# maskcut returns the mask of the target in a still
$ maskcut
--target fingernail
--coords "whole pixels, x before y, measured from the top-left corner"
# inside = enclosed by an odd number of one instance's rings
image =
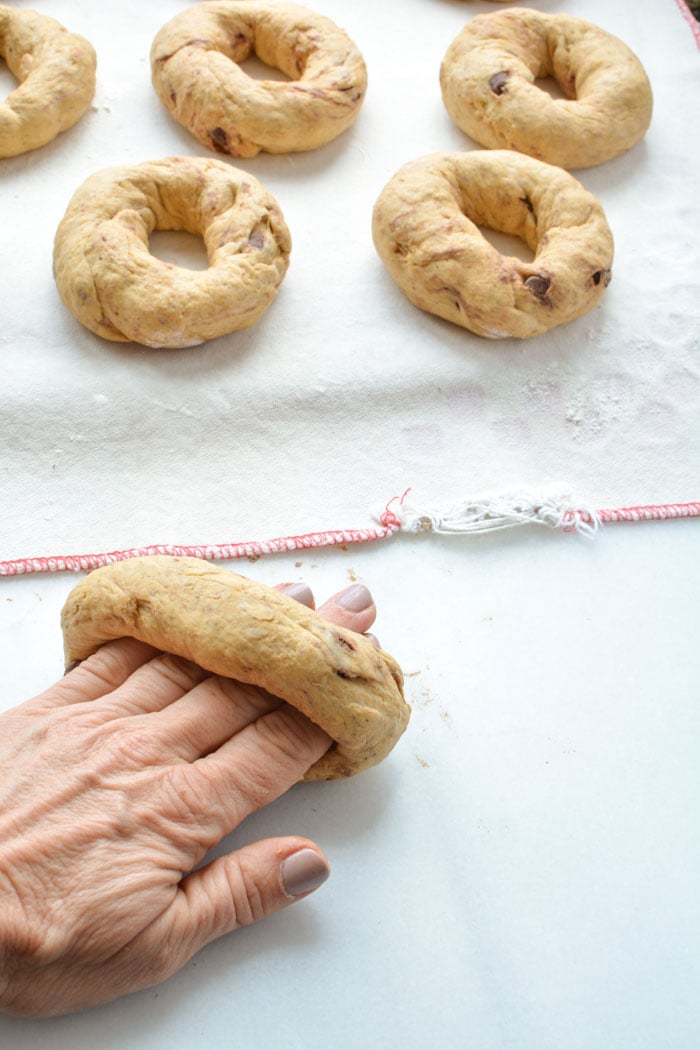
[[[281,863],[280,873],[283,890],[289,897],[297,897],[316,889],[325,882],[330,873],[330,868],[324,857],[312,849],[304,848],[289,856]]]
[[[362,612],[373,604],[373,599],[371,594],[367,587],[362,584],[355,584],[341,593],[337,599],[337,605],[346,610],[352,612]]]
[[[314,601],[312,589],[306,583],[299,581],[285,585],[283,593],[287,596],[307,606],[313,607]]]
[[[370,632],[366,632],[364,636],[373,644],[376,648],[381,649],[381,645],[376,635]]]

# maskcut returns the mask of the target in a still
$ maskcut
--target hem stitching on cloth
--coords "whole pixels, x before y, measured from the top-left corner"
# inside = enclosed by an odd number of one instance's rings
[[[684,0],[675,0],[676,5],[685,21],[689,24],[697,45],[700,49],[700,24],[692,14]]]
[[[700,502],[642,505],[617,508],[595,509],[577,504],[571,497],[560,494],[538,498],[524,493],[493,496],[473,501],[465,501],[443,510],[415,509],[406,505],[409,490],[389,500],[377,517],[378,526],[368,528],[312,532],[266,540],[203,545],[154,545],[100,553],[32,557],[0,561],[0,577],[67,571],[90,571],[108,564],[136,557],[163,555],[200,558],[204,560],[230,560],[244,558],[255,561],[263,555],[372,542],[388,538],[399,532],[447,534],[479,534],[526,525],[543,525],[551,529],[592,537],[602,524],[648,522],[700,517]]]

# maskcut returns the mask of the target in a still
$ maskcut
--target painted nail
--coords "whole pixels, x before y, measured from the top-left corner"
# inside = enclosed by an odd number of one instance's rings
[[[301,581],[285,585],[283,592],[286,596],[291,598],[309,607],[313,608],[314,604],[314,599],[312,589],[305,583]]]
[[[281,864],[280,872],[283,891],[290,897],[297,897],[316,889],[325,882],[330,873],[330,868],[324,857],[312,849],[304,848],[288,856]]]
[[[362,584],[355,584],[341,593],[337,600],[337,604],[347,611],[360,613],[370,607],[373,603],[373,599],[371,594],[367,587]]]

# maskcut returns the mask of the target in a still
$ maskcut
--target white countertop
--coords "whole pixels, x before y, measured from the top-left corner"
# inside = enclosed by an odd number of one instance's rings
[[[474,538],[415,541],[402,537],[383,545],[263,559],[240,570],[269,583],[303,576],[320,597],[355,576],[371,585],[379,606],[377,636],[403,664],[412,716],[406,735],[383,765],[348,781],[297,787],[226,840],[224,848],[283,832],[309,835],[325,849],[333,866],[331,878],[313,897],[272,918],[211,945],[167,984],[79,1016],[39,1023],[0,1018],[0,1043],[13,1050],[172,1049],[231,1045],[246,1050],[282,1044],[300,1050],[371,1048],[517,1050],[689,1050],[699,1042],[700,1012],[697,1005],[700,841],[697,831],[700,651],[697,641],[700,563],[696,522],[610,527],[590,542],[580,537],[524,532]],[[73,577],[57,576],[4,581],[0,603],[0,655],[10,680],[4,694],[8,704],[44,687],[62,672],[58,614]]]

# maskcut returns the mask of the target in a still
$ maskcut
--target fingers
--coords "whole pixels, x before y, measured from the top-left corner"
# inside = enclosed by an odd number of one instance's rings
[[[212,753],[190,764],[168,766],[162,776],[158,807],[167,819],[180,824],[197,826],[201,843],[213,845],[240,824],[245,817],[278,798],[303,777],[305,773],[332,745],[331,737],[294,708],[284,705],[258,718]]]
[[[376,615],[376,609],[370,593],[362,584],[357,587],[347,588],[339,592],[325,603],[318,612],[328,620],[361,633],[377,647],[381,646],[375,634],[359,630],[364,624],[373,622]],[[316,609],[314,596],[309,586],[302,582],[276,585],[275,589],[279,590],[312,609]],[[343,608],[343,597],[353,605],[361,605],[365,608]]]
[[[255,720],[280,707],[283,701],[262,689],[217,676],[211,676],[195,686],[186,694],[155,715],[149,714],[135,721],[152,731],[155,748],[160,752],[161,760],[172,761],[174,757],[189,763],[211,752]]]
[[[175,687],[181,682],[187,683],[187,674],[191,673],[190,692],[185,688],[168,690],[168,682],[158,682],[147,668],[142,668],[128,692],[135,697],[134,712],[161,711],[159,718],[150,724],[156,735],[156,745],[169,760],[176,756],[185,761],[192,761],[212,751],[256,719],[281,706],[282,701],[261,689],[218,676],[195,675],[197,668],[174,658],[153,661],[153,669],[159,673],[167,671],[167,678],[173,678]],[[275,588],[310,608],[314,607],[313,593],[306,583],[282,583]],[[137,698],[144,693],[151,698],[147,703]]]
[[[152,650],[151,660],[136,669],[122,685],[102,701],[103,712],[109,717],[128,717],[163,711],[182,698],[212,673],[177,655]]]
[[[231,680],[207,674],[195,665],[174,656],[161,654],[137,670],[128,682],[109,697],[109,713],[143,716],[142,724],[133,726],[142,742],[150,737],[149,760],[157,764],[170,763],[176,759],[191,762],[215,750],[250,723],[280,707],[281,701],[267,693]],[[336,594],[324,606],[329,619],[358,630],[373,621],[376,611],[370,592],[362,585],[355,585]],[[307,584],[300,582],[280,584],[277,589],[305,605],[313,607],[315,598]],[[150,722],[145,719],[157,712],[157,718]]]
[[[358,633],[365,634],[373,624],[376,617],[376,607],[370,591],[365,585],[357,583],[336,593],[319,608],[318,612],[336,625],[345,627]],[[306,583],[299,582],[279,584],[275,589],[279,590],[310,608],[315,609],[313,593]],[[374,637],[370,636],[374,642]]]
[[[376,607],[370,591],[362,584],[357,583],[336,593],[319,608],[318,612],[333,623],[362,634],[366,634],[376,618]],[[275,588],[279,590],[310,608],[315,609],[314,596],[306,583],[282,583]],[[378,644],[374,635],[367,635],[374,643]]]
[[[184,695],[209,674],[183,658],[160,652],[153,647],[130,637],[106,643],[97,652],[66,672],[65,678],[35,700],[44,707],[95,701],[121,689],[118,696],[112,695],[109,716],[136,714],[161,710]],[[303,582],[282,583],[275,588],[311,608],[315,608],[312,590]]]
[[[370,591],[364,584],[357,583],[336,593],[318,608],[318,612],[327,619],[333,623],[361,634],[366,633],[373,624],[376,618],[376,607]]]
[[[159,764],[179,758],[190,762],[218,748],[252,721],[273,711],[281,703],[267,694],[213,675],[183,658],[159,652],[152,647],[132,639],[121,639],[106,644],[33,703],[44,707],[101,702],[93,713],[106,721],[117,718],[139,718],[154,714],[159,716],[155,722],[139,727],[153,732],[151,760]],[[336,592],[319,610],[329,621],[364,634],[376,617],[376,608],[369,590],[361,583]],[[286,582],[276,588],[307,607],[314,608],[314,595],[304,582]]]
[[[110,693],[121,686],[136,670],[151,659],[158,652],[153,647],[131,638],[123,638],[107,643],[69,672],[63,679],[30,702],[34,705],[48,708],[88,701],[93,701]]]
[[[300,582],[283,583],[275,586],[275,589],[283,593],[311,609],[315,609],[315,601],[312,590],[306,583],[299,581]]]

